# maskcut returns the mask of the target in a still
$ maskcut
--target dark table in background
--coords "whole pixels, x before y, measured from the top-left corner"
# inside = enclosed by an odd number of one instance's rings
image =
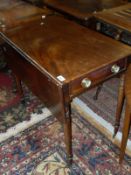
[[[98,11],[102,11],[111,8],[126,4],[127,2],[127,0],[102,0],[104,1],[98,0],[64,0],[43,0],[43,3],[49,7],[63,14],[67,17],[71,19],[73,19],[82,24],[88,26],[89,21],[88,20],[92,17],[93,13],[97,12]]]

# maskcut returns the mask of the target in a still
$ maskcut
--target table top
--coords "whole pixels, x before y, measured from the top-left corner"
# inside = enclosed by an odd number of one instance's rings
[[[48,73],[52,77],[58,81],[57,77],[60,76],[64,77],[64,83],[70,82],[82,76],[83,75],[91,72],[116,61],[127,56],[131,55],[131,49],[130,47],[94,31],[91,30],[79,25],[74,22],[70,21],[58,16],[50,16],[45,19],[43,26],[40,20],[32,22],[29,26],[27,24],[20,28],[13,31],[1,34],[1,37],[16,49],[20,53],[23,55],[23,59],[27,59],[31,63],[44,72]]]
[[[13,0],[11,1],[7,1],[6,3],[2,3],[2,1],[0,1],[0,31],[3,31],[11,29],[17,26],[18,28],[21,25],[25,24],[23,23],[28,23],[28,21],[31,21],[35,19],[40,18],[44,15],[51,13],[53,13],[48,9],[42,9],[34,6],[28,3],[17,0]]]
[[[99,12],[93,15],[96,17],[96,18],[104,21],[111,24],[123,29],[128,31],[131,32],[131,3],[128,3],[128,4],[115,8],[110,9],[103,12]]]
[[[87,20],[92,14],[94,12],[99,11],[103,11],[101,10],[106,9],[121,5],[127,3],[123,0],[110,0],[106,1],[96,0],[64,0],[44,0],[43,2],[47,5],[54,8],[55,9],[59,10],[75,17],[79,19]]]

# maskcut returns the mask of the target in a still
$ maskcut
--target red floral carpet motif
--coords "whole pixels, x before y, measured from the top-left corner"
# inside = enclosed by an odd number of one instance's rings
[[[4,73],[0,73],[0,112],[12,105],[13,105],[20,101],[20,100],[19,96],[14,94],[12,90],[13,89],[13,85],[12,78],[8,75]]]
[[[0,174],[19,175],[33,174],[37,175],[46,174],[60,175],[64,175],[63,172],[65,172],[65,175],[94,175],[98,174],[103,175],[113,175],[117,174],[122,175],[130,175],[131,170],[130,166],[125,160],[121,166],[118,163],[118,154],[119,150],[115,147],[104,137],[94,128],[78,114],[79,113],[74,112],[73,117],[73,151],[74,159],[73,164],[70,169],[67,167],[65,162],[66,160],[65,147],[63,139],[64,137],[62,128],[58,121],[57,121],[51,116],[41,122],[21,133],[15,137],[11,138],[4,142],[0,146]],[[56,168],[52,170],[52,163],[54,168],[54,161]]]
[[[20,122],[31,119],[30,118],[30,114],[33,112],[35,112],[40,113],[43,106],[43,105],[38,98],[37,98],[23,85],[24,94],[25,104],[21,103],[21,101],[20,97],[17,92],[15,94],[14,91],[16,91],[15,86],[14,80],[10,73],[6,71],[7,72],[0,72],[0,132],[5,132],[11,127],[19,123]]]

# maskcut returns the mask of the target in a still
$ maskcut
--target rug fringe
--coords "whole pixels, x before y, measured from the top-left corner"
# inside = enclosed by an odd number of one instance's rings
[[[14,126],[10,128],[4,133],[0,133],[0,143],[5,140],[13,136],[14,136],[28,128],[37,123],[50,116],[51,116],[51,112],[46,108],[44,108],[43,107],[42,112],[41,114],[32,113],[31,116],[30,120],[28,121],[24,121],[20,123],[19,123]]]

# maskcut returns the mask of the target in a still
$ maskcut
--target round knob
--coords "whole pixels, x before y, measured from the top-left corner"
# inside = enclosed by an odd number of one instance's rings
[[[114,64],[111,68],[111,72],[114,73],[118,73],[120,69],[120,67],[119,66],[115,64],[115,66]]]
[[[115,37],[115,38],[118,42],[120,39],[120,34],[118,33]]]
[[[99,31],[101,30],[101,23],[99,21],[96,25],[96,30]]]
[[[5,24],[1,24],[1,28],[6,28],[6,25]]]
[[[42,15],[41,18],[44,19],[46,18],[46,15]]]
[[[44,22],[40,22],[40,24],[42,27],[45,23]]]
[[[91,80],[87,78],[84,78],[81,83],[82,87],[87,88],[91,86]]]
[[[115,38],[116,40],[120,40],[121,36],[122,30],[118,30],[116,35]]]

